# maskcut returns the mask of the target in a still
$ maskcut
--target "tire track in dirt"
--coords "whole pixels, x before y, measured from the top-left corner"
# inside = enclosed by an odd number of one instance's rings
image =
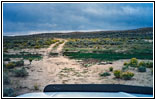
[[[67,41],[68,40],[61,40],[64,41],[62,44],[60,44],[56,50],[57,53],[62,54],[62,51],[64,46]]]
[[[31,65],[29,65],[29,69],[27,69],[29,73],[29,76],[24,79],[25,80],[20,80],[21,84],[23,87],[27,87],[29,90],[29,92],[33,90],[33,91],[43,91],[44,87],[49,84],[62,84],[71,83],[75,84],[76,82],[74,81],[78,81],[79,76],[80,77],[79,73],[83,71],[82,67],[79,63],[74,60],[72,60],[66,57],[62,56],[62,51],[63,47],[67,41],[68,40],[63,40],[64,42],[57,47],[56,52],[60,54],[56,57],[50,57],[48,56],[50,52],[51,52],[53,48],[56,44],[56,43],[49,46],[49,48],[47,48],[44,55],[43,54],[43,59],[38,61],[33,61]],[[36,85],[39,89],[40,90],[34,90],[33,89]],[[62,39],[59,40],[62,41]],[[25,91],[24,89],[23,91]],[[63,72],[64,71],[66,72]]]

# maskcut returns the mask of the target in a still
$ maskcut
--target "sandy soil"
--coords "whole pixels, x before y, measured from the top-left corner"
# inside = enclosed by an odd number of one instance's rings
[[[52,49],[55,44],[52,44],[49,48],[45,49],[41,49],[39,52],[43,54],[43,59],[38,61],[32,61],[32,63],[30,66],[29,63],[26,59],[25,62],[25,66],[23,67],[26,67],[28,72],[29,72],[29,76],[28,76],[24,78],[13,78],[13,80],[15,80],[13,84],[16,86],[18,86],[19,90],[17,94],[21,94],[28,93],[36,91],[43,91],[44,87],[49,84],[125,84],[143,86],[148,86],[152,87],[153,85],[153,77],[152,77],[150,69],[149,70],[148,68],[146,73],[141,73],[136,71],[138,70],[134,69],[130,69],[130,71],[135,73],[134,79],[126,81],[119,79],[115,79],[113,74],[111,71],[111,76],[105,77],[100,77],[99,74],[100,73],[107,71],[109,71],[109,67],[113,67],[115,71],[115,69],[121,69],[123,65],[124,62],[126,61],[128,62],[129,60],[119,60],[112,63],[114,64],[100,65],[96,64],[90,67],[86,68],[82,66],[79,62],[73,59],[70,59],[66,57],[61,55],[61,52],[66,41],[65,39],[65,41],[62,45],[61,43],[56,50],[56,52],[60,53],[60,55],[56,57],[50,57],[48,56],[49,52],[51,52]],[[38,87],[40,89],[36,90],[34,89],[34,87]]]

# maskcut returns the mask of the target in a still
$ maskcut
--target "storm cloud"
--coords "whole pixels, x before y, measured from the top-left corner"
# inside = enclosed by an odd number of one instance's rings
[[[38,32],[49,32],[56,31],[87,30],[116,30],[131,29],[143,27],[152,27],[153,25],[153,4],[151,3],[3,3],[3,31],[4,35],[27,34]]]

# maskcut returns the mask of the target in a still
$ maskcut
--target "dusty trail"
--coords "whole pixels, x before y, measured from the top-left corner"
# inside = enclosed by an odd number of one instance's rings
[[[64,40],[64,43],[60,44],[55,51],[56,52],[60,54],[56,57],[49,57],[48,55],[52,50],[56,43],[51,45],[45,52],[43,56],[43,59],[39,61],[33,61],[31,65],[28,68],[29,76],[24,79],[25,80],[20,80],[22,87],[27,87],[28,91],[33,90],[34,87],[37,86],[39,87],[39,90],[34,90],[37,91],[42,91],[46,85],[51,84],[65,84],[69,83],[71,84],[82,83],[80,84],[86,83],[85,73],[87,72],[86,68],[83,68],[79,63],[74,60],[68,59],[68,58],[61,55],[61,54],[64,44],[68,41]],[[84,75],[81,75],[82,74]]]
[[[52,43],[45,53],[46,55],[46,56],[50,53],[52,49],[56,44],[55,42],[53,45]]]
[[[64,46],[67,41],[68,40],[64,40],[63,39],[64,43],[60,44],[56,50],[56,53],[57,51],[60,55]]]

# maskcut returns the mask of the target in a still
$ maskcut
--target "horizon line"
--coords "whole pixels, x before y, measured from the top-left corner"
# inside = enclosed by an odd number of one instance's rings
[[[102,29],[88,30],[61,30],[47,31],[36,31],[22,32],[5,32],[8,33],[17,33],[13,35],[4,35],[4,31],[3,33],[3,36],[26,36],[33,35],[42,34],[53,33],[51,34],[56,33],[65,33],[69,34],[67,33],[78,32],[94,32],[107,31],[121,31],[132,30],[146,28],[154,28],[152,27],[142,27],[138,28],[126,29],[113,29],[115,30],[111,29],[107,29],[103,30]],[[18,33],[23,33],[25,34],[18,34]]]

